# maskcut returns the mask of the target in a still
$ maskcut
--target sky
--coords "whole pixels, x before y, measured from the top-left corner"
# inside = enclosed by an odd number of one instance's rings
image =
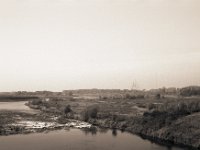
[[[130,89],[134,81],[136,88],[141,89],[146,89],[164,87],[181,87],[191,85],[200,85],[200,0],[0,0],[0,91],[18,91],[22,90],[31,91],[42,90],[61,91],[67,89],[98,88],[117,89]]]

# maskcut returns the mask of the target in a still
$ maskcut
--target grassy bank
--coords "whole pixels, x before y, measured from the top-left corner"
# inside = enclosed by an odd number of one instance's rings
[[[73,93],[68,94],[56,95],[55,94],[48,96],[44,95],[40,96],[29,96],[25,95],[18,97],[20,95],[11,96],[11,100],[15,101],[23,99],[29,101],[27,105],[31,108],[41,110],[40,114],[33,115],[27,114],[26,115],[17,113],[9,114],[2,113],[4,116],[0,123],[1,127],[1,134],[5,128],[7,130],[6,125],[13,121],[17,121],[17,116],[26,120],[35,121],[33,120],[44,121],[55,121],[58,123],[63,124],[67,123],[71,119],[85,121],[97,126],[114,129],[119,129],[140,135],[141,135],[157,142],[163,141],[186,146],[190,146],[197,149],[200,149],[200,97],[196,95],[194,96],[186,97],[179,95],[170,95],[170,96],[159,94],[155,94],[141,95],[145,92],[137,92],[135,96],[134,93],[127,93],[123,91],[115,91],[110,94],[109,91],[105,91],[101,96],[100,93],[93,93],[93,95],[77,94],[73,95]],[[15,129],[9,129],[7,133],[17,133],[25,130],[21,130]],[[185,90],[180,92],[184,94]],[[57,118],[53,120],[52,118]],[[190,92],[191,88],[189,88]],[[3,97],[4,101],[5,97]]]
[[[42,112],[59,116],[59,119],[61,122],[65,120],[71,118],[86,121],[92,124],[97,126],[115,129],[119,129],[127,131],[147,137],[153,140],[158,142],[163,141],[186,146],[190,146],[197,149],[200,149],[200,112],[200,100],[198,97],[190,98],[179,98],[149,98],[119,99],[82,99],[64,98],[56,99],[52,98],[47,101],[42,99],[30,102],[29,105],[32,108],[38,109],[42,110]]]

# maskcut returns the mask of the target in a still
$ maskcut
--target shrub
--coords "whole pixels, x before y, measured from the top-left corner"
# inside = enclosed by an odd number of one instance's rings
[[[141,99],[145,97],[143,94],[131,94],[127,93],[126,95],[125,93],[125,98],[128,99],[138,99],[136,98]]]
[[[71,107],[72,106],[68,105],[64,108],[64,113],[67,114],[71,112],[72,110],[71,111]]]
[[[200,87],[198,86],[188,86],[190,87],[185,87],[181,89],[180,90],[180,95],[183,96],[187,96],[200,95]]]
[[[73,96],[73,92],[71,90],[69,93],[69,96]]]
[[[38,99],[31,101],[31,104],[34,105],[38,105],[42,104],[42,100]]]
[[[128,120],[129,117],[125,115],[119,115],[113,114],[112,116],[112,120],[118,122],[122,122],[126,120]]]
[[[137,97],[134,95],[132,95],[128,93],[125,95],[126,100],[127,99],[135,99]]]
[[[151,110],[156,108],[154,104],[150,103],[149,105],[148,103],[148,110]]]
[[[82,113],[82,118],[84,121],[88,121],[90,118],[97,118],[98,110],[99,110],[98,106],[90,106],[86,108]]]
[[[161,94],[159,93],[157,94],[156,95],[156,99],[160,99],[161,98]]]
[[[156,110],[160,112],[167,112],[167,114],[177,116],[187,115],[195,112],[200,112],[200,101],[198,100],[180,100],[182,101],[177,101],[169,103],[166,102],[166,103],[159,105],[158,104],[156,108],[154,104],[149,104],[148,108],[150,109],[148,110]]]

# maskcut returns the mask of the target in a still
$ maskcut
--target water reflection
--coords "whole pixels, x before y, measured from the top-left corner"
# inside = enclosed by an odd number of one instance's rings
[[[110,130],[107,128],[99,128],[98,132],[103,133],[104,133],[104,134],[108,132]]]
[[[120,132],[120,137],[122,133],[123,134],[129,134],[133,136],[137,136],[136,135],[129,133],[125,132],[127,131],[114,129],[111,130],[107,128],[100,128],[92,126],[94,127],[90,128],[85,128],[80,130],[84,133],[84,134],[88,136],[89,135],[96,136],[98,134],[106,134],[104,135],[112,134],[112,137],[117,138],[117,137]],[[166,150],[179,150],[183,149],[187,150],[189,149],[181,147],[179,148],[177,147],[176,149],[173,144],[173,143],[161,141],[154,142],[154,141],[144,136],[140,135],[139,137],[143,140],[148,142],[152,144],[153,145],[158,145],[162,147],[165,147]]]
[[[85,134],[86,135],[91,134],[92,135],[96,135],[97,133],[97,128],[92,126],[91,128],[85,128],[81,129]]]
[[[96,135],[98,132],[102,134],[105,134],[110,130],[106,128],[102,128],[93,127],[89,128],[84,128],[80,130],[83,131],[85,135],[91,134],[92,135]],[[117,129],[113,129],[112,132],[112,136],[115,137],[117,136],[118,132],[118,130]]]
[[[49,132],[48,134],[40,133],[25,135],[3,136],[0,137],[0,150],[56,150],[54,149],[63,150],[73,150],[71,149],[80,150],[136,150],[181,150],[182,148],[173,147],[165,146],[152,143],[148,140],[145,140],[135,135],[125,132],[123,133],[118,130],[112,130],[95,128],[91,128],[90,130],[85,129],[79,130],[80,129],[61,130]]]
[[[117,135],[117,130],[115,129],[112,130],[112,134],[115,138]]]

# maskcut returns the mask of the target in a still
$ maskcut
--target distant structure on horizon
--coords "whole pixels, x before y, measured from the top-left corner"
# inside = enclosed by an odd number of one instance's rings
[[[132,83],[131,88],[131,90],[138,90],[138,85],[135,79]]]

